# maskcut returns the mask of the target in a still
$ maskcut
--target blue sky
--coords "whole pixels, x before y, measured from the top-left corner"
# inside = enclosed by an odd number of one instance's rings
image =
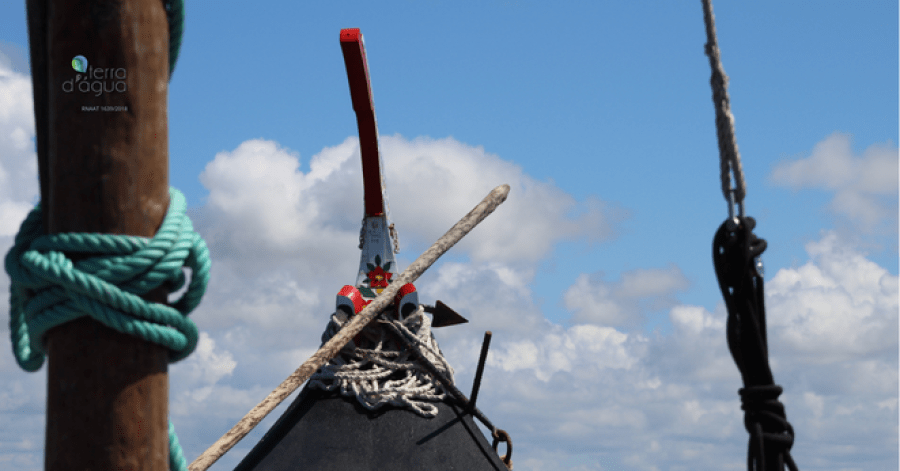
[[[517,439],[517,469],[740,469],[747,443],[736,393],[741,381],[724,345],[724,314],[710,259],[711,236],[727,214],[718,179],[718,159],[701,2],[571,2],[553,7],[533,2],[339,2],[326,6],[292,2],[187,2],[184,43],[169,89],[170,183],[185,192],[197,226],[214,253],[213,286],[194,318],[207,337],[200,352],[172,368],[172,416],[191,461],[316,349],[337,289],[354,278],[357,253],[352,242],[362,210],[362,185],[354,143],[356,128],[338,38],[340,28],[360,27],[365,37],[391,207],[399,231],[404,267],[497,184],[511,183],[510,201],[420,280],[420,291],[459,307],[472,324],[436,334],[467,390],[483,329],[496,334],[480,402],[485,412]],[[715,2],[718,34],[747,182],[746,212],[758,220],[757,234],[769,241],[765,259],[774,377],[787,389],[783,400],[798,437],[794,455],[802,469],[888,469],[897,466],[897,335],[875,339],[873,331],[897,332],[898,7],[896,2],[768,2]],[[0,163],[0,246],[4,251],[37,191],[33,147],[23,146],[33,136],[24,1],[0,4]],[[41,467],[44,374],[19,372],[7,350],[0,359],[1,390],[9,397],[31,393],[34,399],[8,399],[0,417],[35,420],[24,436],[0,435],[0,470]],[[253,434],[214,470],[233,467],[253,441]],[[521,412],[545,404],[534,397],[572,405],[533,416]],[[851,437],[834,430],[873,420],[877,425]],[[593,401],[569,395],[586,390],[616,407],[606,410]],[[859,370],[883,379],[887,384],[860,383]],[[649,390],[654,405],[629,403]],[[278,339],[265,347],[254,342],[269,335]],[[636,445],[616,442],[614,436],[632,436]],[[598,439],[574,438],[576,430]]]

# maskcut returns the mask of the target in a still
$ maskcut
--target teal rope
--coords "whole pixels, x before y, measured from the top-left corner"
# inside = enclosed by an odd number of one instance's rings
[[[171,187],[169,207],[160,229],[152,239],[125,235],[82,233],[44,234],[40,204],[33,209],[22,224],[12,247],[5,257],[5,268],[11,279],[10,294],[10,330],[16,362],[27,371],[37,371],[43,363],[45,354],[42,337],[49,329],[83,316],[89,316],[111,328],[168,347],[170,363],[186,358],[195,348],[198,340],[198,329],[186,316],[197,307],[206,289],[211,264],[207,247],[186,215],[186,200],[178,190]],[[181,269],[185,266],[192,270],[191,281],[185,293],[170,306],[146,301],[140,297],[165,283],[169,291],[178,291],[187,281]],[[103,254],[73,263],[63,252],[98,253]],[[170,422],[170,453],[182,453]],[[186,470],[186,464],[170,461],[171,469]]]
[[[188,471],[187,463],[184,457],[182,448],[181,447],[176,434],[173,423],[169,421],[169,462],[170,471]]]
[[[165,0],[164,5],[167,17],[169,29],[169,74],[170,80],[175,67],[180,51],[184,28],[184,0]]]

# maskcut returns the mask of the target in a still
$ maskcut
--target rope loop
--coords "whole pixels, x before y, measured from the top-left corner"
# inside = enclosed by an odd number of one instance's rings
[[[197,307],[209,281],[210,258],[207,246],[194,230],[190,220],[185,214],[186,200],[178,190],[171,187],[169,208],[157,234],[152,238],[110,234],[76,233],[43,235],[40,203],[33,209],[22,224],[13,246],[5,257],[5,268],[12,281],[10,288],[11,337],[17,363],[27,371],[37,371],[43,363],[45,355],[43,336],[49,329],[83,316],[89,316],[111,328],[165,346],[170,350],[169,362],[182,360],[193,351],[198,340],[198,329],[186,316]],[[192,270],[191,281],[184,294],[170,305],[149,302],[139,297],[164,284],[173,292],[181,289],[187,283],[182,266]],[[75,262],[67,258],[66,253],[101,254]]]
[[[512,443],[511,438],[507,432],[503,429],[495,428],[492,432],[493,441],[492,446],[496,453],[498,450],[498,446],[500,442],[506,442],[507,453],[501,457],[501,459],[508,469],[512,471],[513,467],[511,458],[512,452]]]
[[[748,469],[766,470],[766,457],[783,457],[783,462],[776,464],[778,471],[782,471],[784,463],[793,471],[798,470],[789,453],[794,441],[794,431],[792,425],[786,420],[785,407],[778,399],[783,391],[781,386],[774,385],[750,386],[739,390],[742,403],[742,408],[745,412],[744,421],[745,427],[751,437],[748,447]],[[756,468],[751,467],[755,461]]]

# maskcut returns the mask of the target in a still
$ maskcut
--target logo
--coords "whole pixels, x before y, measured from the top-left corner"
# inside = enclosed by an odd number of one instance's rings
[[[122,93],[127,91],[127,71],[123,68],[102,68],[89,66],[87,58],[79,54],[72,59],[72,67],[77,73],[75,78],[64,81],[62,85],[63,92],[70,93],[77,91],[83,93],[92,93],[98,97],[104,93]]]
[[[88,66],[88,62],[86,58],[81,55],[77,55],[72,60],[72,66],[75,71],[82,73],[86,72]]]

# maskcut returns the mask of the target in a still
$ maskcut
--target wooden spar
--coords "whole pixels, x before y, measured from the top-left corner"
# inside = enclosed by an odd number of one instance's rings
[[[167,118],[168,26],[163,3],[157,0],[124,0],[113,2],[46,0],[29,0],[27,8],[34,81],[44,86],[34,88],[42,202],[47,233],[92,232],[153,236],[161,223],[168,206]],[[167,378],[167,351],[164,347],[109,329],[86,316],[48,331],[45,340],[48,359],[48,383],[45,470],[104,469],[159,471],[168,470]],[[163,287],[144,296],[150,301],[166,303],[167,293]],[[73,69],[73,57],[81,55],[89,60],[84,74]],[[72,254],[70,258],[84,258],[86,254]]]
[[[205,471],[245,436],[287,397],[300,386],[316,371],[332,358],[358,333],[384,309],[393,302],[394,297],[403,285],[413,282],[441,256],[505,201],[510,189],[509,185],[501,185],[495,189],[416,260],[372,302],[367,306],[284,381],[189,466],[189,471]]]

